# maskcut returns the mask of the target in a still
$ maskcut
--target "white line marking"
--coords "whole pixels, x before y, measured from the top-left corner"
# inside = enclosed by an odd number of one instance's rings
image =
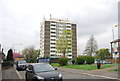
[[[86,73],[74,72],[69,71],[65,71],[63,72],[68,72],[75,73],[82,74],[94,77],[96,77],[94,76],[104,78],[111,79],[115,79],[120,80],[117,78],[107,77],[107,76],[95,75]],[[63,71],[62,69],[61,71]]]
[[[96,75],[85,73],[80,73],[82,74],[91,76],[96,77],[94,76],[98,77],[111,79],[119,79],[117,78],[108,77],[106,76]]]
[[[17,70],[14,68],[19,78],[19,79],[23,79]]]

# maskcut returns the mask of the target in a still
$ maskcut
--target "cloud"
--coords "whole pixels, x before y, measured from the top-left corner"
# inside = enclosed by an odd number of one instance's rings
[[[117,25],[117,9],[117,4],[118,0],[73,0],[48,0],[34,0],[36,1],[30,0],[1,0],[0,3],[0,12],[0,22],[0,39],[2,39],[2,41],[0,41],[6,52],[13,44],[17,44],[21,43],[24,45],[20,46],[16,46],[18,47],[16,49],[20,50],[27,46],[32,45],[34,45],[36,49],[39,49],[39,42],[40,38],[39,34],[40,28],[40,23],[42,20],[44,15],[47,20],[52,13],[52,17],[60,19],[69,19],[69,21],[73,21],[73,22],[77,23],[77,27],[78,45],[78,49],[79,53],[82,53],[85,47],[86,43],[88,39],[91,34],[95,34],[94,35],[98,41],[99,48],[100,47],[109,47],[109,43],[108,43],[111,39],[111,29],[116,23]],[[105,41],[101,42],[100,41],[101,39]]]

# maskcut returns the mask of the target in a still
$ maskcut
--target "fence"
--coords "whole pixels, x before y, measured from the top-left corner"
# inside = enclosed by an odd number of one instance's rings
[[[120,63],[120,59],[119,58],[117,59],[106,59],[104,60],[111,61],[113,63]]]

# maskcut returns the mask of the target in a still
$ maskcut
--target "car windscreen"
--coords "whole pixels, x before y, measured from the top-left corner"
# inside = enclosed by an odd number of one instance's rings
[[[36,64],[38,65],[34,65],[34,69],[36,73],[43,72],[54,71],[54,69],[51,65],[47,64]]]
[[[18,64],[23,64],[27,62],[24,60],[20,60],[22,61],[18,61]]]

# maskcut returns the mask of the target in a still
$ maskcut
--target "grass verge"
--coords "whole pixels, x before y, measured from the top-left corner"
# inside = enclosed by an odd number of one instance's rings
[[[114,71],[120,71],[120,68],[116,69],[108,70],[113,72]]]
[[[87,64],[81,65],[75,65],[69,64],[66,66],[61,66],[57,63],[52,63],[51,65],[54,67],[58,67],[69,68],[73,69],[86,70],[96,70],[97,69],[97,65],[91,65]],[[114,64],[103,64],[101,67],[101,69],[103,69],[115,66]]]

